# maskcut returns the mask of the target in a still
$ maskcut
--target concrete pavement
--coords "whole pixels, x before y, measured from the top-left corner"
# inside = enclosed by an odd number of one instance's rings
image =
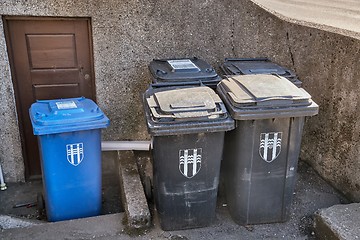
[[[0,230],[0,239],[45,239],[49,240],[56,239],[143,239],[221,239],[229,240],[236,239],[315,239],[313,225],[313,220],[314,212],[320,209],[343,203],[347,203],[347,200],[317,175],[311,167],[300,160],[298,172],[298,177],[291,210],[290,220],[284,223],[267,224],[247,226],[240,226],[234,223],[229,215],[225,199],[219,195],[216,220],[210,227],[186,230],[165,232],[160,229],[156,212],[153,205],[149,205],[152,211],[153,225],[149,230],[129,233],[125,224],[124,213],[109,214],[96,217],[53,223],[49,223],[43,222],[43,224],[24,228],[4,229]]]
[[[321,210],[315,214],[315,231],[317,235],[319,240],[338,239],[344,239],[342,240],[353,239],[360,239],[360,203],[351,203],[353,204],[340,205],[336,205],[326,209]]]

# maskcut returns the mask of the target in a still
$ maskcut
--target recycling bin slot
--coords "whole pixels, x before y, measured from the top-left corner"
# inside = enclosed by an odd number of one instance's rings
[[[229,115],[223,103],[219,97],[211,88],[204,86],[200,87],[182,86],[183,87],[149,88],[144,95],[144,107],[148,130],[153,138],[153,163],[154,195],[157,212],[159,216],[161,228],[165,230],[175,230],[202,227],[210,225],[215,217],[216,201],[224,137],[224,132],[234,128],[234,122]],[[181,107],[174,109],[170,108],[173,105]]]
[[[193,85],[197,85],[202,84],[210,87],[214,89],[221,79],[212,66],[203,60],[194,57],[192,58],[168,59],[154,59],[149,65],[149,70],[153,77],[153,84],[155,87],[178,86]]]
[[[99,215],[101,210],[101,129],[109,126],[109,120],[99,108],[92,100],[81,97],[77,98],[38,101],[32,104],[29,112],[34,134],[38,136],[39,150],[40,154],[46,211],[48,221],[58,221]]]
[[[298,78],[294,72],[286,68],[272,62],[269,59],[265,58],[226,58],[224,62],[221,66],[222,71],[227,75],[242,75],[265,74],[275,74],[284,77],[297,86],[301,88],[302,82]]]
[[[312,116],[318,114],[318,106],[304,89],[297,87],[286,79],[282,77],[273,75],[240,75],[229,77],[221,81],[218,86],[218,93],[236,122],[236,129],[225,133],[224,152],[222,171],[227,202],[230,214],[237,223],[242,225],[279,222],[285,222],[289,217],[296,175],[297,164],[300,151],[301,137],[305,116]],[[267,95],[271,101],[264,105],[258,104],[262,99],[266,99]],[[279,103],[273,100],[275,96],[279,98],[291,99]]]

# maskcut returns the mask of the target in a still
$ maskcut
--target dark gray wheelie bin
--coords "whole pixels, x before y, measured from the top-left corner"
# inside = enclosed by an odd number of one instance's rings
[[[226,133],[224,146],[223,169],[226,197],[230,213],[235,222],[242,225],[278,222],[283,222],[288,220],[296,176],[298,158],[300,150],[302,131],[305,117],[318,114],[318,105],[311,100],[311,96],[303,89],[297,87],[285,78],[274,75],[239,75],[222,80],[217,87],[218,95],[222,98],[230,113],[236,122],[236,128]]]
[[[219,178],[220,166],[222,155],[224,136],[224,132],[234,128],[234,122],[228,114],[223,102],[213,90],[206,86],[190,87],[184,87],[149,88],[144,95],[144,106],[148,130],[153,137],[153,180],[155,202],[162,230],[175,230],[202,227],[210,225],[215,217],[215,212]]]
[[[198,85],[201,83],[206,86],[208,86],[215,89],[221,78],[216,72],[214,68],[208,63],[201,59],[195,57],[191,58],[167,59],[154,59],[149,65],[149,69],[153,77],[153,85],[156,85],[157,87],[166,86],[175,86],[194,85]]]
[[[226,58],[224,62],[221,66],[221,68],[225,74],[230,75],[242,75],[265,74],[276,74],[286,78],[294,84],[299,87],[301,87],[302,83],[294,72],[289,69],[272,62],[267,58]]]

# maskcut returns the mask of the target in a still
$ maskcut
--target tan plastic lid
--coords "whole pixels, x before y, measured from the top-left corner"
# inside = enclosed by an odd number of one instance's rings
[[[293,106],[303,106],[311,104],[311,96],[303,89],[298,87],[283,77],[276,75],[270,75],[260,74],[258,75],[241,75],[222,80],[221,86],[225,91],[232,104],[237,107],[261,107],[266,106],[273,107],[282,106],[280,107]]]
[[[208,117],[209,119],[216,118],[221,114],[227,113],[226,112],[225,108],[220,106],[219,104],[223,105],[221,100],[217,94],[210,88],[205,86],[203,87],[196,87],[175,89],[157,92],[150,96],[147,100],[149,106],[153,117],[158,118],[170,118],[174,119]]]

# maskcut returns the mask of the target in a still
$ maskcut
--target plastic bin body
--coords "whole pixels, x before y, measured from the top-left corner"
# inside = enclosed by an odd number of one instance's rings
[[[211,65],[201,59],[195,58],[169,59],[154,59],[149,65],[149,69],[153,77],[153,83],[156,87],[169,86],[174,86],[197,85],[202,84],[206,86],[210,87],[214,89],[221,79],[218,75],[215,70]]]
[[[162,230],[176,230],[209,226],[215,218],[216,201],[224,137],[224,132],[234,128],[234,121],[229,117],[223,104],[214,91],[207,87],[174,87],[168,88],[148,89],[144,96],[145,114],[149,132],[153,137],[153,162],[154,198]],[[167,102],[164,98],[155,94],[170,91],[171,101]],[[214,113],[215,118],[205,116],[204,112]],[[154,95],[157,101],[150,101]],[[196,97],[188,102],[191,95]],[[215,97],[215,105],[208,103],[213,101]],[[183,95],[185,91],[189,96]]]
[[[226,197],[230,214],[236,223],[241,225],[280,222],[288,220],[291,208],[292,197],[296,178],[297,164],[300,151],[301,139],[305,116],[316,115],[319,107],[311,100],[309,95],[304,91],[291,84],[285,79],[279,83],[285,84],[285,91],[281,90],[275,75],[265,75],[262,82],[256,82],[257,75],[246,79],[243,85],[238,86],[229,84],[226,87],[225,80],[219,84],[218,91],[232,116],[236,121],[236,128],[225,135],[224,154],[222,169],[224,181]],[[260,95],[262,90],[275,93],[267,98]],[[254,87],[246,84],[254,81]],[[238,76],[233,79],[241,79],[245,76]],[[255,93],[251,90],[260,89]],[[238,91],[241,87],[245,91]],[[270,86],[266,86],[268,80]],[[267,90],[272,86],[273,90]],[[232,83],[237,83],[231,80]]]
[[[301,134],[304,121],[304,117],[298,117],[294,118],[282,118],[258,120],[237,121],[237,125],[236,129],[227,133],[225,138],[224,155],[224,171],[225,175],[226,197],[230,213],[235,222],[241,225],[266,223],[281,222],[287,221],[289,217],[294,187],[296,179],[297,163],[300,150]],[[279,155],[273,162],[269,163],[262,159],[259,153],[260,137],[262,133],[270,133],[277,132],[281,133],[281,150]]]
[[[298,87],[302,87],[302,82],[298,79],[295,73],[289,69],[288,69],[270,61],[269,59],[265,58],[227,58],[222,65],[221,68],[225,74],[230,75],[242,75],[265,74],[276,74],[286,78]]]
[[[102,184],[101,179],[101,129],[90,130],[75,132],[44,135],[38,137],[39,141],[39,147],[42,159],[41,163],[43,174],[44,196],[48,221],[56,221],[86,217],[99,215],[101,212],[101,188]],[[75,144],[82,143],[84,151],[84,158],[78,166],[72,168],[67,160],[66,146],[70,144]]]
[[[220,164],[222,155],[224,136],[224,132],[209,133],[185,134],[170,136],[160,136],[154,137],[153,149],[154,196],[158,214],[160,219],[161,227],[164,230],[171,230],[204,227],[210,225],[213,221],[215,217],[216,202],[219,179]],[[185,177],[180,171],[184,172],[184,165],[179,165],[179,156],[187,149],[192,155],[194,149],[201,150],[201,164],[198,172],[193,178]],[[188,164],[187,174],[191,176],[194,168]]]
[[[34,103],[30,109],[30,114],[34,129],[34,133],[38,135],[42,172],[45,204],[48,221],[58,221],[94,216],[101,214],[101,198],[102,194],[101,187],[101,129],[108,125],[109,121],[106,117],[91,100],[83,98],[69,99],[42,101]],[[79,111],[74,113],[75,108],[65,109],[47,110],[47,106],[52,105],[57,102],[65,103],[68,102],[75,102],[78,106]],[[74,122],[72,118],[76,119]]]

